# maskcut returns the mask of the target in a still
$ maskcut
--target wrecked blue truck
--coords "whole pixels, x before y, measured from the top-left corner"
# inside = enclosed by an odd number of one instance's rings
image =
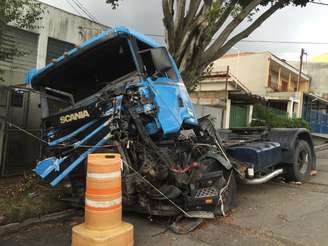
[[[150,215],[173,216],[181,214],[197,218],[211,218],[219,214],[225,215],[235,204],[237,180],[249,184],[262,184],[277,176],[281,176],[288,180],[303,181],[309,177],[311,169],[315,168],[316,159],[311,134],[305,129],[274,129],[254,128],[232,129],[222,132],[214,128],[209,116],[197,118],[191,101],[178,69],[172,57],[165,48],[146,36],[124,27],[120,27],[106,31],[59,57],[42,69],[29,71],[26,81],[36,90],[40,92],[42,116],[42,155],[34,171],[54,187],[65,179],[70,181],[75,195],[83,200],[82,194],[85,185],[87,158],[88,154],[96,152],[120,152],[122,159],[122,198],[125,209]]]

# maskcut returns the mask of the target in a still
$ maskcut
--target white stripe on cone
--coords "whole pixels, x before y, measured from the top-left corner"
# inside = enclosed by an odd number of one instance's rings
[[[117,178],[121,176],[121,172],[119,171],[115,172],[105,173],[92,173],[88,172],[87,175],[87,177],[97,179],[110,179]]]
[[[120,198],[109,201],[101,201],[103,202],[91,200],[86,198],[85,200],[85,204],[90,207],[99,208],[110,208],[121,204],[122,200],[121,196]]]

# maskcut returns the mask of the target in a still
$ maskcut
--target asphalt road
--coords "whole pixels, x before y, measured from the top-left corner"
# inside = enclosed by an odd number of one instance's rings
[[[125,220],[135,225],[135,245],[153,245],[160,246],[164,245],[181,246],[205,245],[244,246],[269,246],[274,245],[303,246],[307,245],[316,246],[328,246],[328,150],[318,154],[318,175],[311,178],[309,182],[301,185],[283,183],[276,181],[264,185],[252,186],[240,185],[238,195],[238,206],[229,217],[206,221],[200,228],[187,235],[179,235],[166,231],[165,221],[160,221],[156,219],[152,221],[140,215],[130,214],[125,214]],[[20,232],[4,236],[0,240],[0,246],[25,245],[45,245],[49,246],[70,245],[71,231],[72,226],[81,222],[81,218],[76,217],[54,223],[40,224]]]

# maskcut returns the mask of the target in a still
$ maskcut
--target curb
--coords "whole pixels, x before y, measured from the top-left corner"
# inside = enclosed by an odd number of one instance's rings
[[[42,223],[52,221],[72,216],[77,214],[78,211],[73,209],[69,209],[67,210],[50,214],[35,218],[31,218],[26,220],[22,222],[12,223],[6,225],[0,226],[0,236],[4,235],[6,233],[12,233],[38,223]]]
[[[323,144],[315,146],[314,147],[315,152],[324,151],[322,150],[327,150],[328,148],[328,143],[324,143],[326,144]]]

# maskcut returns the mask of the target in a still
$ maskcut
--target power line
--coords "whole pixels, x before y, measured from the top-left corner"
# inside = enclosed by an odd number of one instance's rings
[[[310,3],[319,5],[328,6],[328,3],[317,2],[315,1],[311,1]]]
[[[88,14],[89,15],[96,21],[97,21],[97,18],[83,5],[79,0],[75,0],[80,6],[80,7],[84,9]]]
[[[95,21],[95,19],[84,7],[78,0],[72,0],[72,1],[84,14],[92,20]]]
[[[81,16],[83,15],[69,0],[65,0],[77,14]]]
[[[72,1],[85,15],[93,21],[98,22],[96,18],[81,4],[82,3],[78,1],[80,0],[72,0]]]
[[[242,40],[238,42],[258,43],[272,43],[289,44],[300,44],[317,45],[328,45],[328,42],[314,42],[308,41],[310,42],[304,41],[287,41],[271,40]]]
[[[256,43],[271,43],[288,44],[299,44],[316,45],[328,45],[328,42],[309,41],[293,41],[275,40],[242,40],[238,42]],[[144,34],[147,36],[158,37],[163,38],[166,36],[159,34]]]

